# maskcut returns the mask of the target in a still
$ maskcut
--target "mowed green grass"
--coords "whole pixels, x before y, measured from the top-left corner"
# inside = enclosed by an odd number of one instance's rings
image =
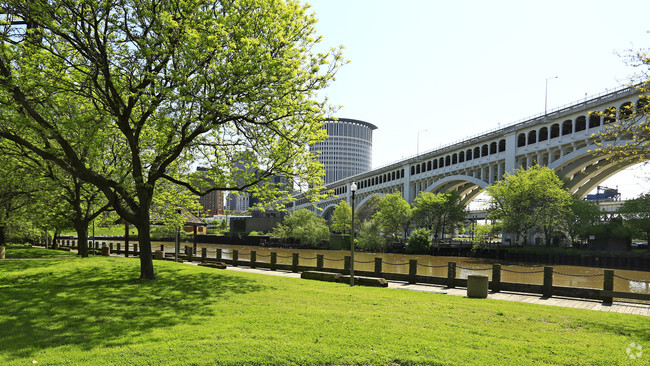
[[[6,246],[6,250],[5,254],[7,259],[41,258],[56,257],[75,257],[76,253],[69,252],[60,250],[52,250],[41,248],[33,248],[28,245],[12,244]]]
[[[629,359],[625,348],[633,341],[650,349],[650,317],[572,309],[380,288],[350,287],[346,285],[212,269],[170,262],[155,262],[158,281],[138,281],[139,259],[95,257],[86,259],[56,258],[0,261],[0,365],[82,365],[139,365],[372,364],[517,365],[540,364],[586,365],[647,364],[650,353],[635,361]]]

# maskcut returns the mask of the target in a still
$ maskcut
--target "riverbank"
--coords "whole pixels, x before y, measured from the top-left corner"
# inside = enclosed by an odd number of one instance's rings
[[[1,308],[0,321],[0,364],[76,365],[93,364],[119,365],[136,364],[194,365],[245,364],[475,364],[488,365],[541,363],[565,365],[608,364],[627,364],[630,360],[627,350],[631,344],[650,344],[646,317],[480,299],[473,299],[422,292],[358,287],[237,271],[224,271],[164,261],[156,261],[157,282],[132,281],[139,275],[139,261],[134,258],[97,257],[82,259],[45,259],[0,261]]]
[[[438,245],[432,248],[430,253],[424,255],[447,257],[451,256],[534,264],[583,266],[588,267],[650,271],[650,251],[646,249],[636,249],[619,252],[593,250],[584,248],[566,248],[537,246],[515,247],[494,244],[475,250],[469,241],[454,241]],[[317,249],[321,251],[335,251],[345,249],[339,244],[333,246],[327,245],[317,248],[312,248],[302,245],[271,242],[268,237],[260,236],[230,236],[198,235],[196,245],[191,237],[182,238],[181,246],[188,245],[196,246],[207,245],[229,245],[286,249],[297,249],[304,250]],[[97,236],[96,241],[100,244],[123,243],[123,236]],[[59,241],[70,246],[77,241],[75,236],[60,236]],[[403,244],[390,246],[389,254],[403,254]],[[154,238],[152,242],[162,244],[173,242],[174,238]],[[130,243],[137,243],[137,235],[129,238]]]
[[[468,275],[488,275],[490,283],[490,289],[541,294],[547,297],[554,296],[565,296],[600,300],[611,302],[611,296],[605,294],[613,291],[618,293],[612,297],[635,301],[647,301],[650,296],[650,271],[617,270],[606,275],[607,270],[602,268],[563,265],[546,268],[542,265],[533,265],[517,262],[509,262],[502,260],[489,260],[461,257],[450,257],[385,253],[370,253],[360,252],[355,255],[355,270],[358,274],[389,279],[430,284],[445,284],[451,287],[458,286],[464,287]],[[312,249],[285,249],[236,245],[225,245],[199,244],[194,252],[191,246],[180,247],[179,258],[186,258],[188,253],[192,253],[193,260],[207,260],[226,261],[228,264],[302,271],[313,270],[323,270],[347,273],[349,264],[349,251],[327,251]],[[99,246],[105,246],[114,254],[127,255],[119,242],[102,242]],[[163,252],[169,257],[173,257],[175,250],[174,243],[164,242],[154,248]],[[130,245],[129,255],[137,255],[137,245]],[[452,274],[449,268],[450,264],[455,267]],[[495,268],[495,264],[500,264],[499,268]],[[495,283],[495,277],[501,284]]]

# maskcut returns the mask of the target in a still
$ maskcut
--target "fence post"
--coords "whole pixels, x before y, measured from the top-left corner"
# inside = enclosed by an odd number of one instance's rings
[[[125,257],[128,257],[129,255],[129,245],[127,244],[125,244],[124,253],[125,253]]]
[[[109,248],[111,253],[112,253],[114,252],[113,243],[109,243]]]
[[[299,258],[299,253],[292,253],[292,272],[296,273],[298,272]]]
[[[203,247],[201,251],[201,258],[204,263],[207,257],[207,248]]]
[[[553,283],[553,267],[551,266],[545,266],[544,269],[543,290],[543,297],[547,298],[551,298],[552,297],[553,289],[552,287]]]
[[[351,257],[349,256],[345,256],[344,259],[344,273],[348,275],[350,274],[350,263]]]
[[[614,270],[604,270],[603,291],[613,291],[614,285],[613,287],[614,281]],[[611,296],[603,296],[602,298],[603,304],[610,304],[610,306],[613,302],[613,297]]]
[[[494,292],[500,292],[501,278],[501,264],[493,264],[492,271],[492,277],[491,290]]]
[[[275,252],[271,252],[270,255],[270,269],[271,271],[275,271],[276,270],[277,258],[277,253]]]
[[[134,243],[133,246],[133,251],[134,255],[137,255],[139,252],[138,248],[138,244],[136,243]]]
[[[447,287],[449,288],[453,288],[455,287],[456,269],[456,262],[448,262],[448,266]]]
[[[236,267],[239,265],[237,264],[238,258],[238,250],[234,249],[232,251],[232,257],[233,263],[232,265]]]
[[[317,254],[317,270],[320,271],[323,269],[324,265],[324,255],[322,254]]]
[[[414,284],[416,283],[417,265],[417,261],[416,259],[412,259],[410,260],[409,261],[409,282],[410,284]]]
[[[250,268],[256,268],[256,251],[251,251],[250,254]]]
[[[222,259],[222,249],[220,248],[218,248],[216,254],[216,259],[217,261],[221,261]]]
[[[378,257],[377,256],[374,260],[374,275],[377,277],[381,277],[382,271],[382,267],[383,261],[382,263],[382,258]]]
[[[121,250],[121,244],[119,243],[116,244],[117,248],[117,254],[118,252],[118,255]]]

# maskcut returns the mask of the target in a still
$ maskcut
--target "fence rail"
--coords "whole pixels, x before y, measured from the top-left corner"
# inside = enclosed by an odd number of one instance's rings
[[[489,288],[494,292],[507,291],[540,294],[545,297],[559,296],[600,300],[607,304],[613,303],[613,298],[650,301],[650,294],[615,291],[613,287],[615,277],[625,280],[643,283],[650,283],[650,281],[633,279],[616,275],[613,270],[607,269],[601,274],[572,274],[556,271],[550,266],[545,266],[543,270],[527,271],[518,271],[502,268],[500,264],[493,264],[491,268],[476,268],[457,266],[455,262],[450,262],[446,265],[434,266],[419,264],[417,260],[413,259],[406,263],[394,263],[386,262],[381,258],[375,258],[374,261],[353,261],[360,264],[374,263],[374,271],[359,270],[355,268],[355,275],[382,278],[395,281],[404,281],[412,284],[419,283],[441,285],[451,288],[458,287],[467,287],[467,279],[456,277],[456,269],[483,271],[492,270],[492,278],[489,282]],[[186,246],[178,253],[165,252],[165,248],[163,245],[153,254],[155,259],[181,260],[212,262],[221,262],[234,266],[247,266],[253,268],[267,268],[273,271],[278,270],[301,272],[315,270],[339,273],[350,275],[350,256],[340,259],[325,258],[323,254],[319,254],[315,257],[302,257],[297,253],[286,256],[274,252],[264,255],[252,250],[248,253],[241,253],[235,249],[216,249],[212,258],[207,248],[203,248],[199,254],[192,246]],[[603,285],[601,289],[569,287],[553,285],[553,274],[564,276],[579,277],[603,277]],[[92,253],[106,255],[113,253],[138,256],[139,252],[137,243],[123,248],[120,243],[95,242],[90,245]],[[543,284],[534,284],[507,282],[500,281],[502,272],[526,274],[543,274]],[[436,268],[447,267],[447,277],[417,274],[417,267]],[[409,266],[409,273],[396,273],[383,271],[383,265],[398,266]],[[60,247],[76,249],[76,240],[60,240],[55,247]],[[344,261],[344,268],[325,267],[324,261],[333,262]],[[317,260],[316,266],[300,265],[300,259],[312,261]],[[291,259],[291,263],[277,263],[278,258]],[[230,254],[230,258],[224,258],[223,254]],[[247,258],[240,260],[240,254]],[[270,258],[267,260],[258,260],[258,258]]]

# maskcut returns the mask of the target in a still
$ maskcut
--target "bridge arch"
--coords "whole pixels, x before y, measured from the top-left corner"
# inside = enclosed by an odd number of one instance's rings
[[[340,201],[339,202],[333,203],[331,203],[324,208],[323,209],[321,212],[320,216],[329,221],[330,220],[336,206],[338,206],[338,205]]]
[[[374,192],[370,194],[361,199],[358,203],[355,203],[355,208],[357,209],[361,207],[366,204],[369,200],[375,197],[383,198],[385,195],[384,193]]]
[[[460,195],[462,203],[466,205],[470,202],[482,191],[489,185],[482,180],[475,177],[464,175],[455,175],[446,177],[435,182],[422,191],[425,192],[440,193],[445,192],[454,191]]]
[[[596,153],[599,146],[591,144],[575,150],[550,164],[548,167],[554,170],[563,178],[567,181],[567,188],[573,193],[582,198],[604,181],[619,172],[640,162],[630,159],[616,160],[610,160],[608,155]],[[609,141],[604,145],[614,144],[616,141]]]

